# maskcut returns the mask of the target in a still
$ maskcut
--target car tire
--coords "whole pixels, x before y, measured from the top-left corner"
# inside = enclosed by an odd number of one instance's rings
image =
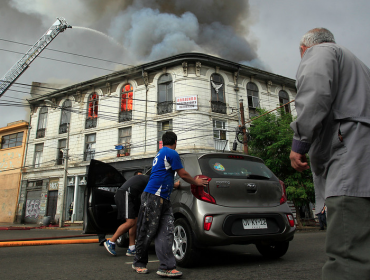
[[[268,245],[260,244],[262,243],[256,244],[257,249],[263,257],[271,259],[276,259],[281,257],[286,254],[287,251],[289,247],[289,242],[279,242],[281,243],[277,243]]]
[[[198,259],[199,253],[194,244],[194,237],[190,226],[186,220],[182,218],[175,220],[174,227],[174,240],[172,248],[173,253],[175,257],[177,265],[181,267],[189,267],[193,265],[196,261]]]
[[[118,238],[116,241],[116,245],[119,247],[128,247],[129,245],[129,237],[128,233],[125,233],[119,237]]]

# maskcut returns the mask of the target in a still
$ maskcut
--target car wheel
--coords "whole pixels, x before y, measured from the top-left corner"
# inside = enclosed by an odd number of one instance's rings
[[[190,227],[186,220],[182,218],[175,220],[174,227],[174,240],[172,248],[173,253],[175,257],[177,265],[183,267],[188,267],[195,263],[196,259],[197,259],[198,253],[194,245],[194,240],[192,232]]]
[[[116,245],[119,247],[128,247],[129,243],[129,238],[128,233],[125,233],[119,237],[116,241]]]
[[[280,242],[282,243],[278,243],[267,245],[261,244],[256,244],[256,246],[261,255],[266,258],[275,259],[282,257],[287,251],[289,247],[289,242]]]

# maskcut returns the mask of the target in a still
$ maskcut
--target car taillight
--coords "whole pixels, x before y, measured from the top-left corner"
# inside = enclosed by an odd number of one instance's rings
[[[209,203],[215,204],[216,202],[214,198],[210,195],[209,186],[210,185],[205,186],[201,186],[191,185],[191,191],[194,196],[198,199]],[[203,175],[199,175],[194,177],[195,178],[205,178],[209,183],[211,180],[212,179],[208,177]]]
[[[211,227],[213,220],[213,216],[206,216],[204,220],[204,230],[209,231]]]
[[[290,226],[293,227],[295,226],[294,218],[293,215],[289,214],[287,214],[287,216],[289,223]]]
[[[281,184],[282,191],[282,195],[280,199],[280,205],[286,203],[287,201],[287,197],[286,192],[285,185],[283,181],[279,180],[280,186]]]

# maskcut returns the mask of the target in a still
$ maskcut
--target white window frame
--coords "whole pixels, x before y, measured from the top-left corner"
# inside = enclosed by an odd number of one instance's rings
[[[37,168],[41,166],[43,159],[43,153],[44,143],[40,143],[42,144],[37,144],[35,145],[34,160],[34,167]]]

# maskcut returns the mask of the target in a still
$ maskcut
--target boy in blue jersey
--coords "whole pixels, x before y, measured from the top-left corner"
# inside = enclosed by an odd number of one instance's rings
[[[136,254],[134,262],[132,266],[137,273],[148,273],[146,266],[148,262],[148,249],[151,242],[155,237],[155,246],[156,254],[160,262],[160,265],[157,274],[164,277],[179,277],[183,274],[176,269],[176,262],[172,251],[172,247],[174,236],[174,218],[171,204],[170,197],[174,184],[174,175],[175,170],[181,178],[187,182],[199,186],[206,186],[208,183],[206,179],[193,179],[189,173],[183,168],[180,157],[176,151],[177,137],[174,132],[166,132],[162,137],[164,147],[160,150],[154,159],[150,179],[142,195],[137,225],[137,233]]]

